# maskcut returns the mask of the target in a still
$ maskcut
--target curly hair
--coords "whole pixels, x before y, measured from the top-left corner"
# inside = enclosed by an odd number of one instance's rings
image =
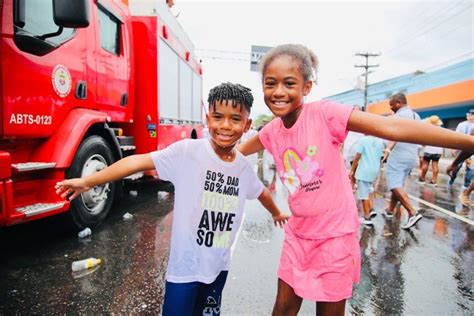
[[[241,110],[244,107],[250,113],[251,109],[254,99],[250,89],[246,87],[239,84],[235,84],[228,82],[227,83],[223,83],[211,89],[209,93],[208,99],[209,107],[213,107],[214,112],[215,110],[216,102],[221,102],[225,101],[226,106],[229,101],[233,101],[233,107],[241,106]]]

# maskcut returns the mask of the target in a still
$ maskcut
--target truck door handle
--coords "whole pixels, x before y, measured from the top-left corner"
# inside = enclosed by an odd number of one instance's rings
[[[127,106],[128,104],[128,93],[123,93],[125,94],[122,94],[120,102],[121,107],[122,106]]]
[[[87,85],[85,81],[78,81],[76,87],[75,92],[75,96],[77,99],[81,99],[85,100],[87,97]]]

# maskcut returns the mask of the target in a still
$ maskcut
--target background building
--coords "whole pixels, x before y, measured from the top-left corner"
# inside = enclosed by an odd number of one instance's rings
[[[433,115],[437,115],[444,121],[444,127],[454,129],[459,122],[466,119],[466,113],[472,108],[474,108],[474,59],[470,59],[446,67],[429,72],[417,71],[413,73],[397,77],[369,85],[368,88],[368,102],[367,111],[373,113],[387,115],[391,113],[388,102],[388,98],[395,93],[402,92],[407,95],[409,105],[413,109],[423,118]],[[350,105],[364,105],[364,90],[354,89],[324,98],[329,99]]]

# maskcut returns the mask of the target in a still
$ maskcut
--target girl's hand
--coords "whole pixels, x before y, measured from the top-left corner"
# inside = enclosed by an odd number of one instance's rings
[[[389,155],[390,154],[390,150],[388,148],[384,150],[384,154],[382,159],[381,162],[382,163],[386,163]]]
[[[70,201],[77,197],[83,192],[87,191],[91,189],[91,187],[86,185],[84,179],[80,178],[71,179],[62,181],[56,183],[55,187],[56,191],[56,194],[60,195],[61,197]]]
[[[452,174],[454,167],[452,164],[448,166],[446,172],[448,176],[452,177]]]
[[[280,215],[272,216],[274,223],[275,226],[280,226],[278,227],[283,228],[283,226],[288,220],[290,216],[291,215],[283,214],[278,214]]]

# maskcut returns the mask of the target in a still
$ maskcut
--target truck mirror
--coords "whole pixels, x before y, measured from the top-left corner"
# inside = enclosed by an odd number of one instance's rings
[[[89,0],[53,0],[53,17],[55,24],[61,27],[74,28],[84,28],[89,26],[90,20],[90,9]]]

